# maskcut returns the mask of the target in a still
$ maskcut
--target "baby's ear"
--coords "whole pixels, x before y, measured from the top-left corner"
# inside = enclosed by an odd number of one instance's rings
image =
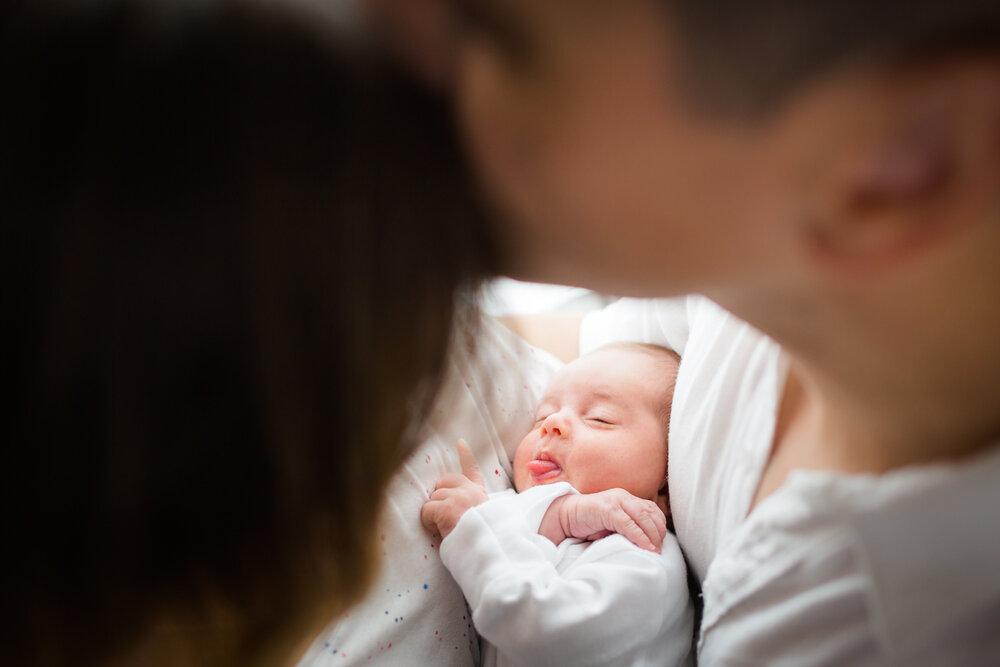
[[[663,512],[666,518],[667,531],[674,532],[674,524],[670,510],[669,499],[666,488],[664,486],[657,495],[656,500],[656,504]]]
[[[668,494],[666,484],[665,482],[658,492],[656,498],[656,504],[664,513],[668,518],[671,516]]]
[[[668,478],[666,473],[665,473],[656,497],[656,503],[666,517],[668,529],[673,532],[673,524],[669,500],[668,487]]]
[[[669,506],[669,502],[667,497],[665,493],[661,492],[657,494],[656,501],[657,506],[663,511],[666,516],[670,516]]]

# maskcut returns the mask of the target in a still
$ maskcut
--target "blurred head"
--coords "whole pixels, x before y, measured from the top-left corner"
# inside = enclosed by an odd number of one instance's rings
[[[759,293],[790,288],[817,293],[876,268],[898,268],[976,223],[995,219],[1000,161],[1000,4],[987,0],[895,2],[706,3],[695,0],[551,0],[455,0],[462,19],[454,84],[468,141],[485,180],[508,219],[509,271],[518,277],[581,284],[616,293],[655,295],[704,292],[740,306],[730,292]]]
[[[128,2],[38,2],[7,18],[0,32],[0,82],[8,100],[0,109],[0,207],[4,317],[10,342],[3,364],[7,460],[3,485],[4,661],[13,664],[103,664],[114,657],[127,664],[283,664],[295,646],[362,593],[376,566],[373,532],[386,481],[412,445],[412,429],[434,393],[453,319],[455,292],[486,273],[492,263],[485,222],[459,154],[446,102],[422,90],[384,62],[375,45],[338,3],[147,0]]]
[[[624,343],[604,347],[569,363],[555,374],[544,392],[533,428],[519,444],[514,461],[514,483],[519,492],[537,485],[565,481],[582,493],[591,493],[620,487],[640,498],[654,500],[665,483],[670,410],[679,359],[676,354],[664,348],[636,343]]]

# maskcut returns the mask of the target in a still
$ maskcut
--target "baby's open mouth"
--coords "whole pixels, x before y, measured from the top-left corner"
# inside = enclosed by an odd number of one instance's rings
[[[536,482],[540,482],[558,477],[561,473],[562,469],[560,465],[543,454],[542,457],[537,459],[531,460],[524,465]]]

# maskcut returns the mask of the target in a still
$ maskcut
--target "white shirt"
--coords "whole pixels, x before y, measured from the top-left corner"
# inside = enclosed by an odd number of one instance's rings
[[[670,428],[669,493],[678,539],[703,588],[704,610],[698,648],[702,664],[834,665],[853,664],[1000,664],[1000,446],[961,464],[938,464],[898,470],[882,476],[793,471],[782,486],[747,515],[772,444],[777,412],[788,363],[775,343],[704,298],[692,297],[674,300],[624,300],[586,318],[581,333],[581,353],[615,340],[635,340],[670,346],[681,355]]]
[[[465,512],[452,532],[441,542],[441,558],[467,597],[477,631],[493,646],[483,644],[483,665],[627,665],[642,666],[687,664],[691,654],[693,615],[687,585],[686,568],[676,540],[668,533],[660,554],[642,550],[617,534],[590,543],[570,538],[556,546],[536,532],[552,500],[575,491],[567,482],[533,487],[520,494],[509,491],[492,494],[490,500]]]

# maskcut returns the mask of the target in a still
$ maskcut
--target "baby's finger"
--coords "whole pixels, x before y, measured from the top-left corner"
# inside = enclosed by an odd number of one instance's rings
[[[420,516],[421,522],[424,528],[433,535],[440,536],[437,526],[437,516],[441,506],[440,502],[431,500],[427,502],[422,506]]]
[[[643,504],[629,513],[643,531],[652,545],[654,550],[659,552],[666,534],[666,527],[665,518],[661,512],[652,504],[645,501],[639,501]],[[630,507],[629,510],[634,509]]]
[[[650,501],[640,499],[633,496],[627,496],[621,500],[621,507],[642,531],[650,544],[650,550],[659,552],[666,534],[666,523],[665,518],[661,511]],[[644,544],[634,540],[632,541],[639,546],[645,548]]]
[[[661,545],[665,539],[668,533],[666,516],[656,503],[653,503],[653,506],[650,511],[655,521],[657,532],[657,540],[655,540],[656,544]]]
[[[454,489],[447,487],[437,487],[429,496],[429,501],[443,501],[450,497],[454,494]]]
[[[485,481],[480,469],[470,448],[464,439],[459,439],[456,444],[457,449],[461,465],[462,473],[471,481],[484,488],[485,488]]]
[[[443,474],[439,479],[435,486],[435,489],[450,488],[457,488],[468,483],[468,480],[464,474],[453,472],[449,472]]]
[[[640,548],[650,551],[655,551],[656,547],[649,537],[646,532],[623,507],[618,507],[610,515],[612,525],[608,528],[616,533],[621,535]]]

